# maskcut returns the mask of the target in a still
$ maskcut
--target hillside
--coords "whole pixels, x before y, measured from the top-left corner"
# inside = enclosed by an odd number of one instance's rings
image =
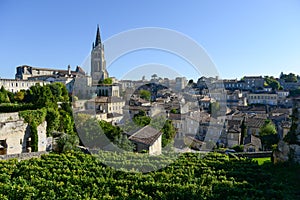
[[[3,199],[299,199],[300,195],[299,190],[300,169],[299,165],[293,165],[289,164],[281,165],[275,165],[268,163],[261,165],[254,161],[248,159],[234,160],[223,154],[208,154],[207,156],[189,153],[180,155],[180,158],[166,168],[144,174],[142,173],[131,173],[119,171],[103,165],[100,161],[109,158],[109,162],[120,165],[122,167],[138,167],[138,165],[150,165],[143,159],[139,159],[142,155],[129,154],[125,156],[112,153],[101,153],[98,159],[90,155],[74,152],[63,154],[54,154],[44,155],[39,159],[32,159],[19,162],[16,160],[0,161],[0,198]]]

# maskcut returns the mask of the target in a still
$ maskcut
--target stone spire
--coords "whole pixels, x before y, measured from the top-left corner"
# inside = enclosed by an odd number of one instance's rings
[[[99,45],[100,43],[101,45],[101,41],[100,32],[99,25],[97,25],[97,31],[95,43],[95,47]]]

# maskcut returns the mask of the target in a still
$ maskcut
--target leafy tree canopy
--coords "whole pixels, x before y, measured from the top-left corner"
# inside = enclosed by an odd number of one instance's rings
[[[285,82],[297,82],[299,78],[299,76],[292,73],[287,74],[281,73],[280,78],[281,79],[285,80]]]
[[[99,80],[99,82],[97,83],[102,84],[110,84],[110,86],[113,82],[112,78],[106,78],[103,80]]]
[[[273,135],[277,134],[277,132],[275,126],[270,120],[266,120],[264,124],[260,129],[259,134],[261,136],[269,135]]]
[[[151,97],[151,92],[147,90],[140,90],[139,92],[140,98],[144,99],[145,100],[150,101]]]
[[[264,77],[265,81],[265,86],[268,86],[272,88],[272,90],[276,90],[280,89],[281,85],[280,84],[273,76],[269,77],[270,76],[266,76]]]

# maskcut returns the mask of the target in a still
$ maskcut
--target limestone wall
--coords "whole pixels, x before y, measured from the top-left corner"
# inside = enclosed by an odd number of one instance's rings
[[[40,155],[48,154],[48,152],[42,151],[38,152],[34,152],[26,153],[13,154],[7,155],[0,155],[0,160],[15,159],[21,160],[25,160],[33,158],[38,158],[42,156]]]
[[[25,123],[23,119],[19,117],[18,113],[17,112],[15,113],[1,113],[0,116],[0,140],[3,146],[7,145],[6,152],[6,154],[15,154],[22,153],[30,151],[30,149],[27,145],[27,141],[30,136],[30,131],[29,124]],[[46,151],[47,139],[46,134],[46,130],[47,124],[48,123],[44,122],[42,124],[37,127],[38,133],[38,150],[41,151]]]
[[[19,117],[18,112],[14,112],[16,113],[0,113],[0,122],[4,122],[13,121],[19,120]]]
[[[40,125],[37,127],[38,135],[38,151],[46,151],[47,141],[46,129],[47,125],[46,121],[44,122]]]

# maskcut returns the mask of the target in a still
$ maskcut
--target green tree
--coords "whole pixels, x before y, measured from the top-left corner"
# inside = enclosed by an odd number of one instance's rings
[[[86,147],[91,148],[101,148],[107,145],[110,141],[109,141],[104,133],[104,131],[100,125],[99,121],[92,117],[88,115],[83,115],[80,114],[76,115],[76,125],[77,132],[83,145]]]
[[[299,120],[298,117],[299,116],[298,112],[298,108],[294,108],[293,110],[292,117],[292,124],[290,129],[287,135],[285,136],[284,141],[285,141],[290,144],[296,144],[300,145],[300,143],[298,140],[297,142],[297,137],[300,133],[297,133],[298,121]]]
[[[245,123],[245,117],[243,120],[240,129],[241,127],[241,138],[240,145],[242,145],[245,137],[246,137],[247,133],[247,127]]]
[[[116,145],[120,148],[126,151],[133,151],[135,147],[135,146],[127,137],[122,131],[120,127],[116,126],[114,126],[111,124],[105,121],[99,121],[99,124],[107,138]]]
[[[170,143],[174,141],[174,136],[175,138],[176,132],[175,127],[173,125],[171,120],[167,120],[164,125],[162,129],[162,146],[164,147]]]
[[[112,142],[113,140],[114,142],[115,138],[120,137],[120,136],[122,133],[121,134],[121,130],[118,126],[114,126],[108,122],[102,120],[98,122],[104,133]]]
[[[58,130],[61,132],[63,132],[69,134],[74,134],[74,122],[72,116],[67,112],[63,110],[61,110],[59,111],[60,115],[60,125]]]
[[[48,108],[47,111],[46,119],[47,123],[47,134],[48,136],[52,135],[52,132],[58,130],[58,129],[60,125],[60,114],[58,110],[54,108]]]
[[[285,80],[285,82],[297,82],[298,80],[298,76],[296,76],[296,75],[292,73],[286,74],[281,73],[280,78],[281,79]]]
[[[25,95],[24,99],[25,97],[25,102],[30,103],[36,104],[40,96],[41,90],[41,86],[38,84],[35,85],[30,87],[29,90],[26,91]]]
[[[233,149],[237,152],[243,152],[244,150],[244,145],[235,145],[231,148]]]
[[[126,151],[134,151],[135,147],[135,145],[129,140],[125,134],[122,134],[114,138],[114,144],[116,145],[120,148]]]
[[[268,86],[272,88],[272,90],[278,90],[281,86],[279,82],[272,76],[271,77],[267,76],[264,77],[265,81],[265,86]]]
[[[270,120],[266,120],[264,124],[260,129],[259,134],[262,144],[265,150],[270,150],[272,149],[272,145],[277,144],[279,139],[277,133],[275,126]]]
[[[7,92],[3,86],[2,86],[0,90],[0,103],[10,103],[10,100],[8,96],[8,90]]]
[[[288,96],[292,97],[295,97],[300,96],[300,88],[296,88],[298,89],[290,90],[290,95]]]
[[[99,80],[98,83],[101,84],[107,84],[111,85],[113,82],[112,78],[106,78],[103,80]]]
[[[14,99],[15,95],[13,92],[7,91],[7,95],[9,99],[10,103],[15,103],[15,97]]]
[[[140,98],[144,99],[145,100],[150,101],[151,97],[151,92],[147,90],[140,90],[139,92]]]
[[[71,135],[63,133],[59,133],[61,134],[57,141],[58,149],[59,152],[65,152],[73,150],[75,150],[79,144],[79,140],[77,135]]]
[[[25,91],[23,90],[20,91],[15,93],[14,98],[17,102],[23,102],[25,95]]]
[[[45,87],[49,87],[49,89],[50,89],[53,96],[53,100],[56,102],[62,101],[62,88],[60,84],[58,83],[53,83],[48,85]]]
[[[260,129],[259,134],[261,136],[269,135],[273,135],[277,134],[277,132],[275,126],[270,120],[266,120],[264,124]]]
[[[44,86],[39,88],[40,90],[38,99],[36,103],[37,103],[38,107],[42,108],[43,107],[57,107],[57,103],[55,98],[52,93],[50,87],[46,86]]]
[[[174,108],[170,110],[170,113],[175,114],[179,114],[180,113],[179,110],[178,110]]]
[[[139,126],[143,126],[142,127],[147,125],[150,124],[151,120],[151,118],[147,116],[146,115],[145,111],[141,111],[143,110],[139,111],[139,113],[134,115],[133,120],[134,123]]]

